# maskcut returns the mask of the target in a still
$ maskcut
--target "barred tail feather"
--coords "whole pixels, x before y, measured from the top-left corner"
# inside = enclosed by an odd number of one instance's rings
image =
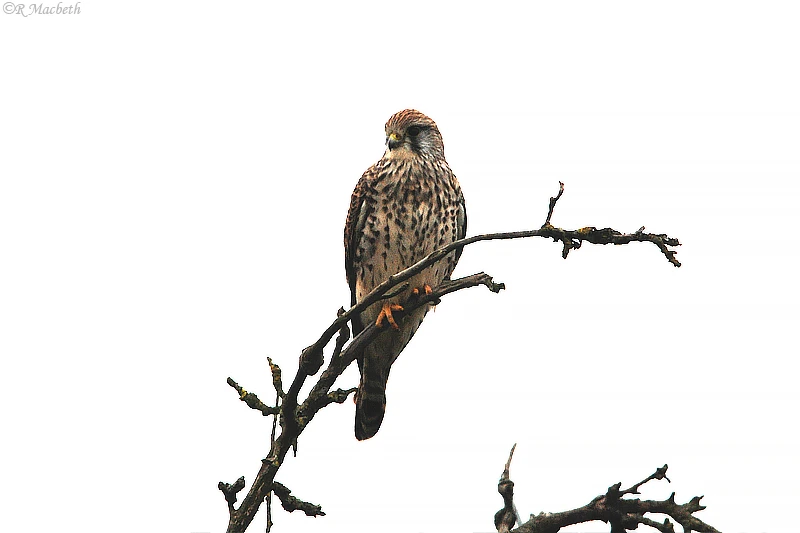
[[[386,405],[386,387],[388,376],[388,368],[383,369],[379,361],[368,356],[363,359],[361,378],[357,394],[355,421],[355,436],[359,441],[368,439],[374,436],[379,429],[384,417]]]

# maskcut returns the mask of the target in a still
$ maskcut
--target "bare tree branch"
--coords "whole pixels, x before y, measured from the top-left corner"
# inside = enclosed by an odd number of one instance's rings
[[[280,501],[285,511],[292,512],[296,510],[301,510],[308,516],[325,516],[325,513],[322,511],[321,506],[305,502],[291,495],[291,490],[275,480],[273,483],[273,491]]]
[[[495,516],[495,525],[498,533],[556,533],[566,526],[593,521],[603,521],[611,526],[610,533],[623,533],[627,531],[637,529],[638,525],[646,525],[665,533],[674,533],[673,523],[667,518],[661,523],[644,516],[649,513],[663,514],[670,517],[683,527],[684,532],[719,533],[719,531],[695,517],[693,513],[706,508],[699,503],[702,496],[692,498],[689,502],[681,505],[676,504],[674,491],[668,499],[662,501],[631,499],[623,499],[625,495],[639,494],[638,488],[650,481],[665,479],[669,482],[666,473],[668,467],[666,464],[649,476],[628,489],[620,490],[621,482],[609,487],[606,493],[596,497],[586,505],[569,511],[556,513],[541,513],[535,516],[531,515],[530,519],[515,529],[511,529],[515,523],[516,515],[513,499],[513,483],[509,477],[509,467],[514,447],[498,484],[498,490],[503,498],[504,506]]]
[[[264,459],[254,481],[238,508],[234,507],[238,493],[245,485],[243,476],[232,485],[221,482],[217,485],[227,500],[230,515],[227,531],[231,533],[246,531],[263,501],[268,501],[268,531],[271,526],[270,497],[272,493],[279,497],[284,507],[302,504],[318,510],[317,515],[323,514],[319,508],[298,500],[288,505],[289,492],[283,492],[275,477],[290,448],[296,451],[297,438],[319,410],[333,403],[342,403],[356,388],[329,390],[336,380],[380,330],[374,323],[368,325],[350,343],[349,321],[374,303],[398,293],[406,288],[411,277],[444,258],[451,252],[480,241],[541,237],[550,238],[563,243],[562,257],[566,258],[570,250],[578,249],[584,241],[596,244],[627,244],[631,242],[653,242],[673,265],[680,266],[673,251],[668,248],[680,245],[678,240],[667,236],[645,233],[643,227],[631,235],[608,228],[600,229],[587,227],[576,230],[566,230],[552,226],[550,222],[557,202],[563,194],[564,186],[560,181],[559,193],[551,199],[545,224],[536,230],[487,234],[461,239],[436,250],[412,266],[391,276],[372,291],[359,303],[346,311],[340,307],[336,318],[313,344],[303,350],[299,359],[299,368],[288,389],[284,393],[281,369],[269,359],[273,383],[276,393],[276,406],[272,407],[262,403],[255,394],[246,391],[229,377],[228,382],[237,392],[242,401],[265,416],[279,416],[281,431],[276,438],[274,426],[269,455]],[[419,307],[430,304],[437,304],[443,296],[459,290],[482,285],[497,293],[506,287],[501,283],[495,283],[490,275],[477,273],[454,280],[446,280],[428,294],[416,296],[403,304],[404,310],[395,312],[394,317],[399,321]],[[316,375],[324,364],[323,350],[333,338],[338,335],[326,369],[322,373],[303,402],[299,402],[298,395],[308,377]],[[510,494],[513,497],[513,484],[509,480]]]
[[[245,390],[229,377],[226,382],[239,393],[240,400],[246,403],[251,408],[260,411],[263,416],[275,415],[279,414],[280,411],[278,407],[273,407],[265,405],[255,394]]]
[[[272,359],[268,357],[268,361],[272,375],[273,386],[276,391],[276,406],[280,406],[280,401],[285,395],[282,386],[282,373],[280,368],[277,364],[273,363]],[[274,491],[269,493],[266,499],[267,522],[266,533],[270,533],[273,524],[272,517],[272,496]],[[270,443],[270,448],[273,449],[275,442],[278,414],[273,415]]]
[[[550,199],[547,217],[543,226],[549,226],[553,213],[556,204],[563,194],[564,190],[564,183],[559,180],[559,191],[555,197],[551,197]]]
[[[402,290],[401,284],[426,268],[437,262],[453,251],[477,242],[492,240],[503,240],[534,237],[550,238],[563,243],[562,257],[566,258],[570,250],[579,248],[584,240],[593,244],[609,244],[622,245],[634,242],[653,242],[674,266],[680,267],[680,263],[675,257],[676,251],[669,250],[668,246],[680,246],[679,240],[663,234],[644,233],[644,225],[634,233],[628,234],[609,228],[598,229],[594,227],[586,227],[575,230],[566,230],[552,226],[550,222],[556,203],[562,196],[564,189],[563,183],[559,181],[560,185],[558,196],[551,198],[547,217],[545,223],[540,229],[534,230],[477,235],[458,240],[433,252],[410,267],[391,276],[372,291],[359,303],[340,315],[323,333],[317,341],[305,350],[315,355],[321,352],[336,332],[352,318],[374,303],[389,296],[392,289]]]
[[[516,442],[512,447],[502,475],[498,484],[498,491],[501,495],[504,501],[504,507],[495,514],[494,523],[499,533],[507,533],[516,523],[521,522],[513,501],[513,489],[514,483],[510,479],[510,465],[516,446]],[[554,203],[551,198],[551,205]]]

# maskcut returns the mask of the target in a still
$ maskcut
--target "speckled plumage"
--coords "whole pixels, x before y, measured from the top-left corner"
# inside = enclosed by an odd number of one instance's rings
[[[463,196],[456,178],[445,160],[441,135],[434,121],[416,110],[405,110],[393,115],[386,124],[387,149],[383,157],[363,174],[352,195],[344,232],[346,277],[350,287],[352,306],[360,301],[376,286],[393,274],[412,265],[436,249],[465,236],[466,228],[466,214]],[[359,361],[361,380],[356,398],[355,434],[359,440],[370,438],[379,430],[385,410],[385,389],[391,365],[419,327],[429,308],[422,307],[404,318],[398,331],[388,327],[365,350]],[[452,254],[410,279],[409,289],[387,300],[402,305],[411,295],[413,288],[434,287],[451,276],[461,251]],[[359,333],[365,324],[377,319],[382,307],[380,302],[369,307],[354,323],[354,335]]]

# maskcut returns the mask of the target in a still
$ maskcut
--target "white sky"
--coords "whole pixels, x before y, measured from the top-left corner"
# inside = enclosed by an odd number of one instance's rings
[[[277,477],[299,497],[322,505],[329,516],[313,519],[275,509],[275,531],[491,532],[493,514],[503,505],[495,487],[512,443],[519,443],[511,470],[522,515],[579,507],[617,481],[628,487],[667,462],[672,483],[647,484],[646,498],[705,496],[699,517],[724,532],[773,533],[795,531],[800,471],[797,369],[798,295],[796,237],[800,196],[800,10],[794,2],[645,2],[453,3],[395,2],[369,4],[262,2],[85,2],[79,15],[0,15],[2,70],[0,125],[0,398],[3,438],[0,531],[224,532],[228,512],[216,482],[245,476],[249,486],[268,447],[270,422],[239,402],[226,376],[271,401],[268,354],[292,377],[299,354],[350,300],[343,270],[342,229],[351,191],[361,173],[383,154],[383,124],[392,113],[412,106],[435,118],[444,137],[447,157],[467,196],[469,234],[537,228],[561,179],[567,186],[552,223],[572,229],[587,225],[669,233],[682,241],[677,270],[651,245],[583,248],[562,261],[558,244],[538,239],[467,247],[456,274],[487,271],[508,286],[499,296],[478,287],[447,297],[392,368],[386,419],[377,437],[361,444],[353,438],[353,402],[325,408],[302,437],[298,458],[288,460]],[[351,367],[338,385],[354,386],[358,372]],[[596,522],[572,531],[608,531]],[[263,532],[263,511],[250,530]]]

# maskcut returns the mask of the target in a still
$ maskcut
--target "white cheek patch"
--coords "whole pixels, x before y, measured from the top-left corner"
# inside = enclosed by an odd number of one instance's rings
[[[391,150],[387,147],[384,157],[389,159],[396,160],[412,159],[415,155],[413,151],[409,142],[405,142],[404,144],[395,149]]]

